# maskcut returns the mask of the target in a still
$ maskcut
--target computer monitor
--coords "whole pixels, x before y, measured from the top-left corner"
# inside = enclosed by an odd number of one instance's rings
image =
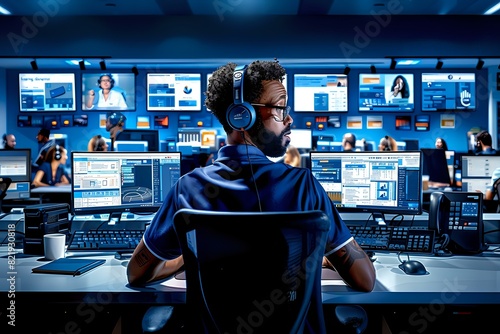
[[[485,194],[487,189],[491,186],[491,178],[496,168],[500,168],[500,156],[484,155],[461,155],[461,172],[462,190],[471,192],[474,191],[479,191]]]
[[[446,155],[446,151],[442,149],[430,148],[422,148],[421,150],[423,153],[423,175],[429,175],[429,180],[431,187],[434,182],[438,187],[445,186],[450,186],[451,182],[450,175],[448,167],[448,163]]]
[[[113,151],[124,152],[144,152],[148,151],[148,142],[146,141],[129,141],[125,140],[125,141],[118,140],[113,143]]]
[[[124,129],[116,135],[116,141],[148,141],[148,151],[155,152],[159,151],[159,147],[160,143],[158,130],[144,129]]]
[[[310,151],[312,148],[312,130],[310,129],[292,129],[291,132],[290,136],[291,140],[290,145],[292,145],[301,151]]]
[[[491,178],[495,169],[500,167],[500,156],[490,155],[462,155],[461,158],[462,178],[473,177],[484,177]]]
[[[329,197],[340,212],[367,212],[372,213],[374,220],[380,223],[384,222],[384,213],[417,215],[422,213],[421,171],[422,155],[421,151],[395,151],[391,152],[381,151],[349,152],[322,152],[310,151],[312,173],[326,191]]]
[[[181,173],[181,152],[111,152],[72,152],[72,208],[75,215],[106,213],[113,215],[124,212],[157,212],[168,192],[180,177]]]
[[[31,149],[16,149],[14,150],[0,150],[0,176],[12,179],[12,182],[8,189],[4,199],[30,199],[31,171]]]

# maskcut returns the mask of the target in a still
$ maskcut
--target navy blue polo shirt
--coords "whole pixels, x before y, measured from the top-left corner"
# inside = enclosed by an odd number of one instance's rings
[[[327,239],[326,254],[336,251],[353,238],[323,188],[307,168],[292,167],[281,162],[274,163],[270,160],[256,147],[249,145],[229,145],[221,148],[218,153],[218,159],[211,165],[195,169],[181,177],[165,198],[164,203],[155,216],[144,235],[144,241],[148,249],[157,257],[164,260],[174,259],[182,253],[175,232],[173,224],[173,216],[179,209],[186,208],[216,211],[295,211],[320,210],[326,213],[330,218],[331,224]]]

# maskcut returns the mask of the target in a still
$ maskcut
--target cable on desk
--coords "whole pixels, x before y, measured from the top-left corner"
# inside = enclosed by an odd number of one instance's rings
[[[365,222],[364,227],[368,226],[369,223],[373,217],[373,213],[372,212],[368,218],[367,218]]]
[[[395,215],[392,219],[391,218],[390,225],[395,226],[400,226],[402,221],[404,220],[404,215],[400,214]],[[401,217],[401,219],[396,221],[396,218],[400,217]],[[395,221],[398,224],[394,224]]]

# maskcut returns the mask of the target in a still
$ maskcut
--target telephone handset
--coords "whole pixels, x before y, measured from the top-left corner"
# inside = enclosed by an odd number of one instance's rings
[[[438,236],[447,236],[449,241],[446,248],[455,254],[474,254],[481,253],[485,248],[483,232],[483,214],[482,193],[474,192],[432,192],[430,198],[429,221],[429,228],[435,230]]]

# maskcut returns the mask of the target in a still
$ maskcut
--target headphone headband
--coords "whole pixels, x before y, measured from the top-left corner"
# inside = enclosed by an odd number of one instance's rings
[[[242,65],[236,67],[233,73],[233,98],[234,104],[240,104],[244,103],[243,90],[244,82],[244,78],[245,72],[247,68],[247,65]]]
[[[246,65],[240,65],[235,68],[233,72],[233,103],[228,108],[226,118],[229,125],[235,130],[241,131],[250,129],[255,122],[256,116],[255,109],[248,103],[244,101],[244,92],[243,88],[244,82],[245,72],[248,66]]]

